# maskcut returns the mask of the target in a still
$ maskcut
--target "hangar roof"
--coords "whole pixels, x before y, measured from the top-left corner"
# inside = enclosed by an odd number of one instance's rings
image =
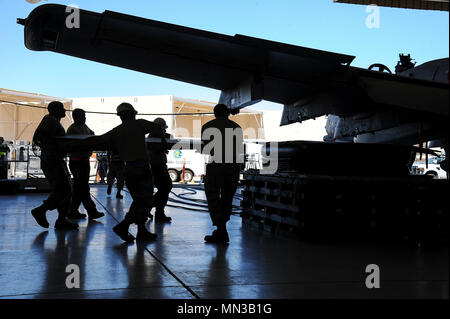
[[[333,0],[334,2],[354,4],[367,5],[375,4],[381,6],[400,8],[417,9],[428,10],[449,11],[449,0]]]

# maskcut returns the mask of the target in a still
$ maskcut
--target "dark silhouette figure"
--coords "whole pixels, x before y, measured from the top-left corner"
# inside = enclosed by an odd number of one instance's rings
[[[2,137],[0,137],[0,179],[7,179],[8,175],[8,155],[9,149],[7,145],[5,144],[4,143],[4,138]]]
[[[117,180],[117,189],[116,198],[120,199],[124,198],[121,192],[124,186],[124,182],[125,164],[121,159],[119,155],[115,152],[109,151],[108,154],[109,164],[109,168],[107,176],[107,184],[108,182],[107,194],[110,195],[115,180]]]
[[[86,215],[79,212],[78,209],[82,202],[86,210],[90,219],[96,219],[104,216],[104,213],[98,212],[96,206],[91,197],[89,185],[90,171],[90,157],[93,153],[89,151],[83,151],[81,152],[73,152],[69,154],[70,158],[69,165],[70,170],[73,176],[73,184],[72,203],[68,218],[73,219],[81,219],[86,217]],[[74,122],[67,130],[67,135],[94,135],[94,132],[85,124],[86,120],[85,110],[80,109],[75,109],[72,114]]]
[[[19,152],[19,161],[23,161],[27,160],[25,158],[25,149],[24,147],[20,147]]]
[[[212,235],[205,236],[205,241],[215,243],[225,243],[229,242],[229,238],[226,226],[232,210],[232,201],[238,185],[241,166],[243,162],[241,157],[243,153],[243,137],[242,128],[236,123],[228,119],[229,114],[227,106],[223,104],[217,104],[214,109],[215,119],[208,122],[202,127],[202,140],[203,144],[202,149],[203,154],[209,155],[209,160],[206,167],[205,184],[205,189],[210,215],[213,225],[218,228],[214,231]]]
[[[97,172],[100,178],[99,184],[105,184],[105,178],[107,178],[108,166],[108,160],[107,153],[105,152],[98,152],[97,155],[98,166],[97,167]]]
[[[113,231],[126,242],[133,242],[134,238],[128,232],[129,226],[134,222],[137,226],[138,230],[136,240],[141,241],[156,240],[157,235],[148,231],[145,226],[148,211],[151,207],[153,194],[153,179],[150,167],[145,137],[149,133],[163,135],[161,127],[157,124],[143,119],[136,119],[137,113],[131,104],[127,103],[122,103],[117,108],[117,115],[122,119],[122,124],[102,135],[97,137],[90,137],[84,140],[67,143],[66,147],[69,149],[93,149],[99,147],[116,150],[121,159],[125,162],[125,182],[133,201],[128,212],[123,221],[114,227]],[[164,137],[161,141],[165,142]]]
[[[153,198],[152,207],[155,207],[155,222],[170,222],[172,218],[165,215],[164,209],[167,203],[172,186],[172,182],[168,172],[167,163],[167,157],[168,149],[163,147],[161,144],[152,144],[148,143],[149,149],[150,163],[153,175],[155,187],[157,188],[157,192],[155,193]],[[165,120],[161,118],[156,118],[153,122],[161,126],[165,138],[171,138],[170,134],[166,133],[167,126]],[[161,137],[154,134],[149,134],[149,137],[157,138]],[[151,219],[151,214],[149,211],[149,216]]]
[[[32,215],[41,227],[48,228],[49,224],[46,218],[46,212],[49,210],[57,209],[59,215],[55,223],[55,229],[77,229],[79,225],[71,223],[66,219],[69,212],[71,197],[70,175],[64,157],[64,153],[58,146],[56,137],[65,136],[65,131],[59,121],[65,116],[64,106],[61,102],[53,101],[48,106],[48,110],[49,114],[44,117],[35,131],[33,138],[33,142],[41,148],[41,168],[50,186],[50,194],[43,204],[31,211]]]

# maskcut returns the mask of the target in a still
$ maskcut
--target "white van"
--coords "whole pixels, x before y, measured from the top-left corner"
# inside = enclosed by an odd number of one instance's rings
[[[206,172],[206,160],[204,155],[200,153],[195,150],[187,149],[182,149],[178,150],[169,150],[169,153],[167,155],[167,165],[169,174],[172,182],[176,182],[182,179],[183,164],[185,168],[184,181],[190,182],[196,177],[202,178]]]

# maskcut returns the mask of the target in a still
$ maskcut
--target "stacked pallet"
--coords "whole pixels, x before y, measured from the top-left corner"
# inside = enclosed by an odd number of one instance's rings
[[[410,176],[398,178],[389,178],[309,175],[286,171],[264,176],[257,171],[247,171],[244,175],[242,208],[243,224],[249,227],[265,230],[275,234],[307,238],[348,237],[366,237],[410,239],[415,241],[448,238],[448,226],[449,204],[446,198],[449,188],[449,181]]]

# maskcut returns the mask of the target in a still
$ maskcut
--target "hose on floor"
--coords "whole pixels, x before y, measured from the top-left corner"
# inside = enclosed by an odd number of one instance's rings
[[[165,206],[169,207],[194,211],[209,213],[207,202],[207,200],[202,199],[198,198],[186,197],[189,196],[194,196],[198,194],[198,187],[191,186],[189,187],[174,185],[173,188],[181,188],[186,191],[178,195],[172,190],[169,197],[168,202]],[[241,211],[241,206],[232,205],[232,215],[240,215]],[[236,193],[233,199],[241,200],[243,195]],[[128,190],[122,189],[128,193],[130,192]],[[205,191],[202,189],[203,193]]]

